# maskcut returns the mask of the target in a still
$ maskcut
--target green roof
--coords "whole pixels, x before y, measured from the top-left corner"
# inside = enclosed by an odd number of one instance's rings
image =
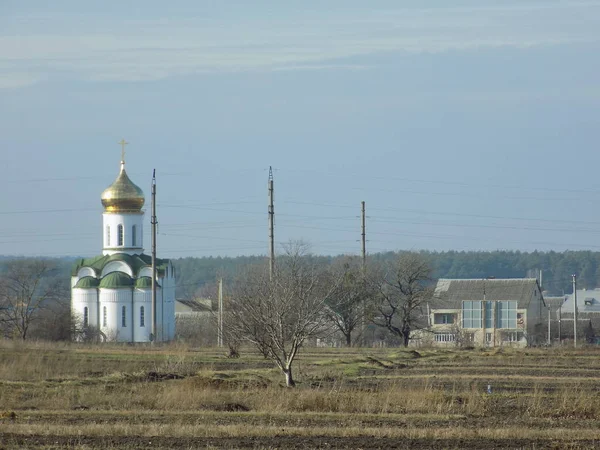
[[[117,253],[110,255],[103,255],[91,258],[87,258],[78,260],[73,267],[72,272],[72,276],[76,276],[80,269],[86,267],[92,268],[98,277],[100,275],[104,267],[109,263],[115,261],[123,261],[131,267],[134,275],[138,274],[141,268],[151,266],[151,256],[144,254],[137,254],[131,255],[124,253]],[[157,258],[156,261],[157,271],[159,275],[163,275],[169,262],[169,259],[161,259]]]
[[[151,288],[152,286],[152,278],[150,277],[145,276],[138,278],[135,282],[135,287],[138,288]],[[157,282],[156,285],[159,289],[160,286]]]
[[[99,286],[101,288],[113,288],[133,287],[133,280],[127,273],[121,272],[115,271],[117,272],[111,272],[101,279]]]
[[[90,276],[80,278],[74,287],[75,288],[80,288],[84,289],[89,288],[94,288],[98,287],[99,283],[99,280],[94,277]]]

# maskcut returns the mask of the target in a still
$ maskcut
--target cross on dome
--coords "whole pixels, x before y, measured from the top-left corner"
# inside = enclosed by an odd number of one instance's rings
[[[125,150],[125,146],[130,144],[123,139],[118,143],[121,145],[122,149],[121,162],[124,163],[125,161],[125,155],[126,151]]]

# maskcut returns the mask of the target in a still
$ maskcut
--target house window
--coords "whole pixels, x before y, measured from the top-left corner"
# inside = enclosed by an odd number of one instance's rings
[[[436,333],[434,336],[435,342],[443,342],[441,343],[455,342],[456,338],[455,334],[449,333]]]
[[[123,226],[124,225],[120,224],[118,226],[118,246],[123,246],[124,238]]]
[[[451,313],[435,313],[434,316],[434,324],[453,324],[455,315]]]
[[[136,235],[136,225],[133,225],[132,228],[132,246],[135,247],[136,245],[137,236]]]
[[[122,327],[126,327],[126,306],[123,306],[122,309]]]
[[[83,314],[83,325],[84,327],[88,327],[89,318],[88,311],[88,307],[84,307]]]
[[[145,311],[144,306],[141,306],[140,309],[140,327],[144,327],[145,325]]]
[[[481,305],[481,301],[463,301],[462,318],[462,328],[482,328]]]
[[[109,247],[110,245],[110,227],[108,224],[106,227],[106,246]]]
[[[593,298],[585,298],[584,302],[585,306],[591,306],[593,303]]]
[[[103,308],[103,327],[107,327],[107,308],[105,305]]]
[[[523,333],[521,332],[503,332],[503,341],[506,342],[518,342],[522,340],[523,338]]]
[[[517,328],[517,301],[498,301],[497,304],[497,328]]]
[[[485,304],[485,328],[492,328],[493,326],[493,322],[494,310],[495,302],[491,301],[486,301]]]
[[[492,333],[487,333],[486,331],[486,334],[485,339],[486,343],[491,343],[492,341]]]

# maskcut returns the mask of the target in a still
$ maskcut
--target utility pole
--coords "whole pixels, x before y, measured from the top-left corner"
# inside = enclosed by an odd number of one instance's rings
[[[270,165],[269,169],[268,188],[268,196],[269,200],[268,213],[269,237],[269,269],[270,279],[273,280],[275,269],[275,257],[274,234],[274,185],[272,169]]]
[[[551,311],[549,305],[548,307],[548,328],[547,333],[548,331],[547,342],[548,346],[552,345],[551,344]]]
[[[361,215],[362,231],[361,235],[362,243],[362,263],[363,275],[366,275],[366,226],[365,205],[365,201],[361,201]]]
[[[489,342],[487,341],[486,324],[486,309],[487,303],[486,298],[485,279],[483,279],[483,299],[481,311],[481,318],[483,341],[483,345],[487,347],[488,345],[489,347]]]
[[[563,301],[559,307],[558,310],[558,332],[559,342],[559,346],[562,345],[562,306],[564,303],[564,295],[563,296]],[[563,295],[564,293],[564,291],[563,290]]]
[[[223,281],[221,277],[218,282],[218,347],[223,347]]]
[[[156,227],[157,223],[156,212],[156,187],[155,168],[153,172],[151,195],[151,215],[152,235],[151,252],[152,276],[151,285],[152,289],[151,304],[151,341],[155,342],[157,338],[157,332],[156,327],[157,321],[156,298]]]
[[[577,345],[577,321],[578,317],[577,304],[576,280],[576,275],[574,274],[572,275],[573,289],[574,311],[574,346],[576,349]]]
[[[362,269],[363,281],[365,288],[365,294],[367,281],[366,277],[367,273],[366,268],[366,224],[365,205],[365,201],[361,201],[361,232],[362,254]],[[367,298],[363,299],[361,323],[361,340],[364,346],[366,343],[366,310],[367,308],[366,303],[366,299]]]

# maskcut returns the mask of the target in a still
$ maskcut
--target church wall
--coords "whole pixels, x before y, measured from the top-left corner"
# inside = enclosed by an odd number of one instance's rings
[[[87,276],[96,277],[96,274],[94,270],[90,267],[83,267],[78,271],[77,276],[71,277],[71,287],[74,287],[77,282],[82,278]]]
[[[138,213],[103,213],[102,239],[103,247],[103,254],[111,254],[123,252],[126,253],[141,253],[143,249],[143,212]],[[123,246],[118,246],[118,227],[119,223],[123,225],[124,232],[123,237],[124,239]],[[132,242],[132,227],[134,224],[137,228],[136,235],[136,246]],[[110,226],[110,243],[107,242],[107,226]]]
[[[98,294],[98,290],[95,288],[81,289],[83,288],[73,288],[72,293],[71,309],[73,315],[76,316],[79,321],[83,321],[84,315],[84,308],[88,307],[88,326],[97,327],[98,321],[98,310],[97,306]]]
[[[145,277],[152,277],[152,268],[149,266],[145,267],[142,267],[137,275],[138,278]]]
[[[134,277],[135,275],[132,270],[130,266],[126,263],[122,261],[112,261],[105,265],[102,271],[101,278],[112,272],[123,272],[128,274],[129,276]]]
[[[107,317],[106,327],[102,322],[101,330],[105,334],[108,341],[127,342],[132,342],[135,318],[132,312],[133,294],[131,288],[110,289],[100,288],[100,313],[103,317],[103,308],[106,307]],[[122,315],[123,307],[125,307],[125,326],[123,326]]]
[[[134,342],[149,342],[152,329],[152,310],[151,312],[152,305],[151,301],[152,297],[152,289],[142,289],[136,288],[133,293],[134,301]],[[141,307],[144,307],[144,326],[141,326]]]

